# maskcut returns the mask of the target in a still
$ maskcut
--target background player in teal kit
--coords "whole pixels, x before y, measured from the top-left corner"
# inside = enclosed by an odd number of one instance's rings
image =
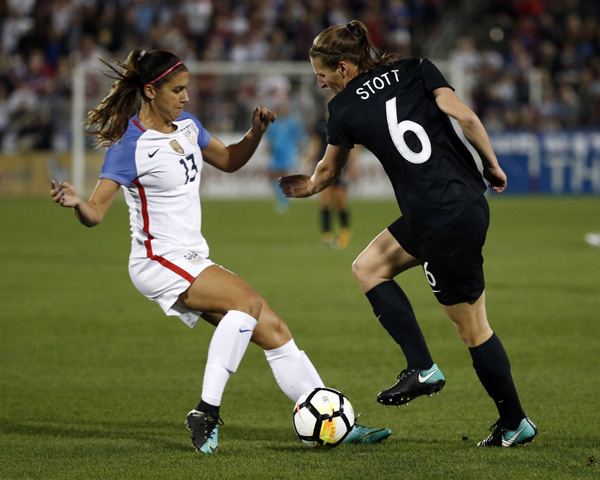
[[[52,183],[51,197],[61,206],[73,208],[77,219],[86,226],[92,227],[101,223],[121,187],[129,208],[132,237],[128,271],[133,283],[143,295],[159,304],[166,314],[177,316],[192,328],[200,316],[216,327],[209,346],[203,378],[201,400],[187,415],[186,424],[191,432],[192,443],[200,452],[210,454],[217,450],[221,400],[230,375],[236,372],[250,341],[261,347],[282,391],[295,402],[307,391],[323,386],[322,380],[306,354],[297,347],[285,322],[276,315],[261,295],[237,275],[210,260],[208,245],[201,232],[200,181],[204,163],[226,172],[236,171],[249,161],[259,144],[264,133],[277,116],[265,107],[256,107],[251,118],[251,127],[239,142],[226,146],[207,131],[194,115],[183,111],[188,101],[189,73],[183,62],[170,52],[133,50],[125,61],[111,68],[115,81],[108,95],[89,115],[89,125],[101,145],[108,147],[99,181],[89,201],[84,201],[68,182]],[[390,429],[373,429],[356,425],[345,441],[351,443],[369,443],[381,441],[391,434]],[[130,114],[141,97],[141,110],[130,119]],[[190,372],[199,372],[198,364]]]
[[[289,174],[297,165],[298,156],[308,139],[302,120],[298,115],[291,111],[288,98],[282,98],[275,104],[278,120],[267,131],[265,135],[269,143],[270,151],[268,166],[269,179],[276,197],[276,212],[285,213],[288,209],[290,200],[281,191],[278,187],[278,179],[283,176]]]
[[[329,103],[328,148],[312,176],[296,175],[280,179],[280,187],[289,197],[307,197],[323,190],[340,176],[356,143],[363,145],[377,157],[391,180],[402,216],[376,237],[354,262],[353,272],[379,320],[402,349],[407,361],[407,368],[400,373],[398,382],[378,395],[378,401],[385,405],[402,405],[419,396],[439,392],[445,384],[445,377],[433,361],[408,299],[394,278],[407,269],[421,265],[434,294],[469,349],[477,375],[498,409],[499,419],[492,427],[492,434],[478,446],[511,446],[531,442],[538,429],[524,413],[513,381],[508,357],[499,339],[489,326],[486,313],[482,250],[489,222],[489,210],[484,194],[486,187],[473,156],[455,131],[449,117],[454,119],[481,158],[484,177],[493,190],[500,194],[506,187],[506,176],[499,165],[484,127],[473,111],[460,101],[437,68],[430,61],[417,59],[399,60],[376,51],[364,24],[355,20],[345,26],[329,27],[317,36],[310,51],[310,59],[320,86],[337,94]]]

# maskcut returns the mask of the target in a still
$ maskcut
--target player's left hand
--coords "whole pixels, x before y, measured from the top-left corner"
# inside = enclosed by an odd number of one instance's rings
[[[253,110],[252,123],[252,129],[262,134],[266,131],[270,123],[273,123],[276,119],[276,114],[272,111],[263,106],[257,107]]]
[[[502,193],[506,189],[507,183],[507,177],[503,170],[499,166],[494,168],[488,169],[484,168],[483,174],[485,179],[489,182],[488,185],[491,188],[497,193]]]

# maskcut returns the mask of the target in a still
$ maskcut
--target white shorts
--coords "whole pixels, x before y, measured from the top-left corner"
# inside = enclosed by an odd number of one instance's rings
[[[150,258],[129,258],[129,274],[134,285],[144,296],[160,305],[166,315],[179,316],[190,328],[194,327],[201,312],[189,309],[184,305],[177,302],[179,295],[188,289],[198,275],[208,267],[215,264],[210,259],[202,257],[199,253],[186,250],[179,250]]]

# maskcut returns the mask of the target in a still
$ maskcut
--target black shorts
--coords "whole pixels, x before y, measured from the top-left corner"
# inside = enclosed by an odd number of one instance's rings
[[[405,250],[420,261],[427,279],[439,302],[445,306],[479,299],[485,288],[482,251],[489,225],[489,209],[486,198],[482,196],[466,208],[455,218],[426,240],[420,243],[416,243],[402,216],[387,228]]]

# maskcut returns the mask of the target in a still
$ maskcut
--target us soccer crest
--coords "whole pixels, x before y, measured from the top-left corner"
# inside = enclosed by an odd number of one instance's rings
[[[194,265],[199,265],[203,263],[204,259],[199,253],[195,252],[188,252],[188,253],[184,255],[184,258]]]
[[[172,148],[178,153],[180,154],[184,154],[184,150],[175,138],[169,142],[169,143]]]
[[[197,145],[198,144],[197,139],[194,133],[190,127],[188,126],[187,126],[182,129],[183,136],[184,135],[189,142],[193,145]]]

